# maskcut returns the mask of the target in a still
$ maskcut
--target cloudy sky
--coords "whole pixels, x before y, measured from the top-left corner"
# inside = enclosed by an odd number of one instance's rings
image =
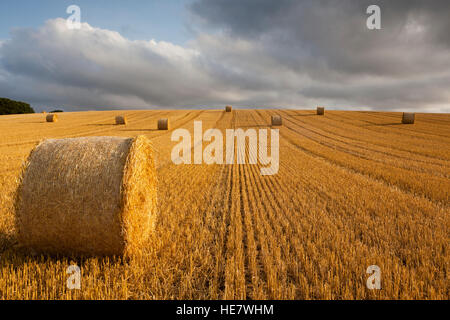
[[[114,1],[92,0],[77,1],[53,0],[6,0],[0,2],[0,96],[28,102],[38,111],[57,107],[69,111],[99,109],[174,108],[203,108],[228,104],[244,107],[312,108],[319,104],[332,109],[450,112],[450,1],[446,0],[276,0],[194,0]],[[368,6],[373,4],[381,7],[381,30],[369,30],[366,25]],[[66,7],[76,3],[81,9],[81,29],[68,29]]]

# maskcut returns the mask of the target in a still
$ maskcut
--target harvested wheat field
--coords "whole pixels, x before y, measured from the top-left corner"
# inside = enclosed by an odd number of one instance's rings
[[[402,125],[402,113],[386,112],[327,111],[324,116],[316,116],[316,110],[238,110],[228,113],[220,110],[151,111],[119,111],[60,113],[56,123],[47,123],[43,114],[0,116],[0,299],[449,299],[450,163],[450,114],[415,114],[415,124]],[[140,253],[130,258],[50,256],[29,253],[19,245],[14,220],[14,195],[23,161],[40,140],[50,138],[54,139],[97,136],[135,137],[145,135],[153,145],[158,190],[157,220],[153,231],[142,246]],[[171,141],[171,133],[179,127],[193,132],[194,121],[202,121],[204,131],[211,128],[271,129],[271,115],[279,115],[284,119],[280,131],[280,166],[277,174],[265,177],[260,174],[261,164],[206,165],[175,165],[171,159],[171,151],[176,142]],[[81,267],[81,290],[68,290],[66,269],[71,263]],[[381,270],[381,290],[368,290],[366,268],[376,264]],[[157,130],[157,119],[170,118],[170,131]],[[114,120],[119,114],[127,117],[128,126],[116,126]],[[46,197],[37,200],[45,207]]]

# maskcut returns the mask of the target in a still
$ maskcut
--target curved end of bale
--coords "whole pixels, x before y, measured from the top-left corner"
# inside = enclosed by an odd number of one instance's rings
[[[123,221],[123,232],[125,244],[124,254],[130,256],[140,252],[155,226],[157,215],[157,177],[154,163],[153,148],[149,139],[144,136],[139,136],[134,138],[126,161],[122,183],[122,204],[123,208],[121,220]]]
[[[157,123],[157,126],[158,130],[169,130],[169,120],[166,118],[162,118],[164,119],[159,119]]]
[[[156,219],[157,181],[152,145],[144,135],[136,138],[108,137],[94,137],[59,139],[49,139],[40,143],[33,149],[24,165],[15,197],[15,220],[19,242],[24,246],[40,253],[85,256],[133,256],[143,249],[154,227]]]
[[[116,125],[126,125],[127,123],[127,118],[124,116],[116,116],[115,119]]]
[[[414,124],[415,120],[415,113],[408,113],[404,112],[402,116],[402,123],[405,124]]]
[[[57,122],[58,120],[57,115],[55,114],[48,114],[46,117],[46,122]]]

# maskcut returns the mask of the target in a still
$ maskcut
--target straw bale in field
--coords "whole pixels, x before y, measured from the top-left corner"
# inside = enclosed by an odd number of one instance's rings
[[[169,120],[166,118],[161,118],[163,119],[159,119],[157,123],[158,130],[169,130]]]
[[[127,123],[127,118],[124,116],[116,116],[115,121],[117,126],[118,125],[126,125]]]
[[[317,107],[317,115],[324,115],[325,108],[323,107]]]
[[[153,228],[156,215],[157,186],[152,147],[145,135],[134,138],[110,137],[91,137],[56,139],[48,139],[38,144],[31,152],[23,168],[20,183],[15,200],[16,224],[19,242],[24,246],[38,252],[54,254],[95,255],[129,255],[141,249]]]
[[[405,124],[414,124],[415,120],[415,113],[403,113],[402,119],[402,123]]]
[[[232,106],[229,106],[229,105],[225,107],[226,112],[232,112]]]
[[[281,116],[277,115],[275,115],[271,117],[271,120],[272,126],[281,126],[282,124],[282,120]]]
[[[46,122],[56,122],[58,121],[57,116],[56,114],[48,114],[46,117]]]

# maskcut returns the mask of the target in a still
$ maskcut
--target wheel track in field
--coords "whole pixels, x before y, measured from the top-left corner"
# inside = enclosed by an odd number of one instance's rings
[[[223,196],[223,185],[220,183],[216,183],[214,189],[213,193],[210,198],[209,203],[204,219],[204,226],[207,228],[211,228],[213,233],[213,238],[211,242],[215,249],[210,252],[215,263],[211,266],[212,270],[212,277],[209,288],[209,298],[216,300],[220,298],[219,281],[219,269],[223,264],[219,263],[217,251],[223,245],[218,245],[223,237],[223,233],[221,232],[222,224],[225,219],[225,214],[223,214],[223,218],[220,214],[226,200]],[[228,172],[225,170],[225,166],[219,166],[218,171],[218,179],[215,181],[227,181]]]
[[[260,173],[260,169],[258,165],[246,164],[242,166],[244,171],[243,174],[244,178],[242,183],[249,195],[244,194],[243,198],[249,201],[254,214],[258,214],[254,221],[258,235],[257,242],[262,251],[259,255],[260,264],[262,265],[262,274],[261,278],[264,279],[266,294],[271,298],[279,299],[288,297],[287,288],[276,285],[280,282],[288,283],[286,277],[290,276],[286,273],[287,267],[284,263],[282,256],[286,257],[289,253],[288,248],[279,246],[278,243],[281,238],[283,243],[287,243],[286,234],[286,224],[280,225],[278,220],[279,212],[282,207],[280,202],[273,200],[272,190],[268,189],[266,181],[270,177],[262,177]],[[251,152],[247,143],[247,154],[252,154]],[[257,150],[252,150],[254,155],[257,155]],[[255,120],[252,113],[249,115]],[[249,216],[252,212],[248,212]]]
[[[75,137],[79,137],[103,132],[114,131],[118,127],[114,124],[107,124],[111,125],[106,128],[94,130],[90,130],[58,136],[58,139],[64,138]],[[178,122],[185,118],[189,117],[189,119],[185,121],[180,123],[176,126],[169,130],[169,132],[178,128],[185,124],[198,116],[205,111],[203,110],[195,112],[190,111],[175,121]],[[133,124],[136,124],[144,122],[160,114],[167,114],[167,111],[155,111],[154,113],[147,115],[143,118],[142,117],[136,120],[133,120]],[[16,144],[12,143],[6,144],[1,144],[0,147],[7,147],[25,145],[37,143],[42,139],[37,140],[32,140],[26,141]],[[130,118],[142,114],[141,112],[136,112],[129,116]],[[106,118],[88,124],[92,124],[105,121],[111,117]],[[167,133],[168,132],[164,132],[164,133],[150,137],[152,139],[158,137]],[[79,125],[75,125],[68,128],[75,128],[79,127]],[[141,131],[140,129],[135,131]]]
[[[243,242],[244,236],[242,214],[242,187],[240,183],[241,175],[239,165],[234,163],[229,165],[231,173],[229,184],[226,189],[230,190],[228,201],[229,221],[227,231],[225,245],[226,260],[225,273],[225,284],[224,299],[246,299],[247,291],[245,264],[247,258]],[[231,128],[236,128],[236,110],[231,113]],[[236,145],[234,153],[236,154]]]
[[[192,278],[203,286],[195,288],[201,290],[203,299],[208,297],[206,295],[210,289],[206,276],[210,273],[213,266],[207,264],[209,260],[204,258],[214,253],[209,250],[205,252],[204,249],[210,247],[214,231],[210,223],[216,218],[206,214],[215,203],[218,196],[217,191],[218,186],[214,184],[214,177],[220,177],[222,173],[218,167],[206,167],[198,165],[187,165],[182,168],[176,165],[174,169],[168,167],[158,171],[164,178],[164,191],[157,203],[160,210],[160,217],[171,217],[170,222],[164,221],[158,222],[158,228],[160,232],[167,236],[167,232],[171,233],[168,242],[158,250],[162,255],[166,251],[165,246],[170,246],[177,242],[177,253],[186,252],[179,261],[167,260],[167,256],[161,263],[167,263],[178,272],[175,281],[167,283],[164,279],[160,279],[161,285],[179,289],[180,293],[169,291],[168,296],[174,295],[188,299],[193,297],[188,295],[190,289],[184,289],[180,287]],[[179,273],[187,267],[189,272],[189,264],[192,275],[187,272]],[[200,254],[202,255],[202,259],[193,260]],[[175,225],[184,225],[190,227],[180,228]],[[187,205],[180,206],[183,202]],[[205,222],[209,224],[204,227]],[[200,208],[196,204],[200,203]]]
[[[359,146],[351,143],[322,134],[312,129],[302,122],[302,126],[289,118],[285,117],[285,119],[307,132],[311,132],[316,135],[325,139],[316,138],[306,133],[302,133],[289,126],[288,127],[299,134],[315,142],[331,149],[338,150],[342,152],[365,160],[383,164],[384,166],[398,168],[414,172],[421,172],[430,175],[443,178],[450,178],[450,173],[446,175],[445,171],[437,172],[432,168],[424,168],[415,164],[411,165],[399,163],[392,163],[392,161],[396,161],[396,159],[401,159],[409,161],[430,164],[430,163],[424,160],[415,159],[397,156],[386,152],[383,152],[366,147]],[[327,142],[327,140],[335,141],[358,149],[358,148],[366,151],[384,155],[392,159],[385,159],[387,160],[371,158],[369,154],[364,154],[357,150],[353,150],[340,146],[340,145]],[[442,167],[442,165],[433,164],[431,165]]]
[[[223,187],[220,183],[211,183],[207,188],[200,193],[208,195],[207,206],[204,213],[201,218],[202,222],[202,226],[211,230],[210,233],[211,238],[207,243],[211,243],[217,250],[209,250],[207,255],[210,255],[211,259],[223,258],[223,254],[217,255],[218,248],[217,244],[224,235],[220,228],[220,223],[216,223],[217,220],[226,221],[227,216],[225,213],[223,218],[219,216],[218,208],[222,208],[224,199],[221,191]],[[212,275],[211,280],[207,281],[207,286],[204,291],[209,293],[209,298],[217,299],[220,297],[219,282],[219,272],[216,271],[225,264],[221,263],[217,263],[218,259],[214,265],[205,265],[202,267],[208,271],[202,276],[208,278],[208,275]],[[190,168],[183,170],[183,176],[189,178],[201,174],[205,174],[205,171],[197,165],[188,165]],[[226,174],[225,167],[216,166],[213,173],[217,178],[212,181],[222,181]],[[168,169],[172,178],[170,184],[179,184],[179,175],[171,170]],[[212,127],[215,127],[223,118],[223,114],[221,114]],[[170,163],[170,160],[159,168],[159,170],[165,170]],[[212,167],[206,166],[207,172]],[[191,153],[194,148],[194,146],[192,146]],[[212,228],[217,228],[218,230],[211,229]]]
[[[219,199],[217,211],[222,213],[222,215],[219,219],[219,229],[215,236],[214,243],[213,258],[215,261],[214,268],[209,291],[212,299],[223,299],[225,295],[226,283],[225,271],[226,261],[227,244],[230,230],[229,230],[231,215],[231,210],[232,194],[231,192],[233,175],[232,166],[220,166],[223,178],[219,181],[225,181],[225,187],[219,183],[216,184],[216,191],[218,190],[220,194],[217,195]],[[222,113],[213,127],[220,127],[222,126],[221,122],[224,121],[226,114]],[[213,206],[214,201],[212,201],[208,210],[210,210]],[[231,117],[230,123],[234,123],[234,117]],[[225,191],[225,196],[220,192],[223,188]],[[224,124],[225,128],[228,125]]]
[[[300,126],[300,124],[309,126],[309,128],[301,126],[303,129],[311,131],[326,138],[333,140],[339,141],[346,144],[365,150],[372,152],[378,153],[389,156],[393,158],[403,159],[407,160],[412,161],[440,166],[444,165],[447,166],[450,164],[450,161],[443,159],[432,157],[425,155],[409,151],[405,151],[387,146],[379,145],[375,143],[371,142],[367,140],[361,140],[354,137],[345,136],[330,130],[326,128],[316,126],[315,123],[307,123],[298,119],[294,120],[290,114],[285,110],[285,114],[289,117],[286,119]],[[384,149],[391,149],[412,155],[416,158],[412,159],[413,158],[407,156],[403,156],[371,148],[358,144],[342,140],[345,139],[361,143],[366,143],[374,145]],[[324,132],[340,138],[338,139],[319,133],[316,131],[311,129],[310,127]],[[326,123],[325,125],[342,130],[344,129]],[[417,159],[418,156],[425,159]],[[438,160],[439,162],[434,161]],[[331,120],[335,121],[334,119]]]
[[[246,165],[250,169],[248,173],[252,186],[250,189],[253,195],[253,200],[259,205],[257,224],[264,228],[259,230],[259,234],[258,241],[262,251],[264,269],[264,274],[266,282],[268,297],[272,299],[282,299],[287,297],[283,290],[283,285],[279,286],[280,283],[286,283],[287,268],[283,260],[283,255],[286,256],[286,247],[281,248],[279,244],[281,242],[286,243],[286,227],[283,223],[280,225],[279,215],[282,208],[277,202],[273,201],[271,193],[268,189],[265,181],[268,177],[261,176],[257,165]]]
[[[354,111],[356,116],[360,116],[357,118],[352,118],[347,116],[347,114],[338,114],[345,122],[350,124],[356,120],[363,123],[368,124],[364,127],[368,130],[379,132],[383,131],[379,131],[370,129],[370,126],[381,128],[380,123],[374,122],[363,116],[370,116],[370,118],[377,119],[384,121],[392,119],[396,123],[392,123],[389,128],[395,131],[391,133],[394,135],[408,136],[410,138],[425,140],[430,138],[429,136],[435,137],[446,138],[448,139],[448,136],[444,135],[434,132],[426,131],[422,130],[422,128],[415,126],[413,131],[408,125],[401,124],[401,116],[392,115],[388,113],[381,114],[373,113],[367,113],[358,111]],[[419,122],[426,123],[432,125],[436,125],[442,128],[443,124],[442,123],[430,122],[424,119]]]
[[[398,173],[395,177],[398,181],[396,182],[392,182],[382,174],[375,171],[367,173],[367,170],[364,170],[358,167],[355,162],[352,166],[351,158],[346,161],[343,159],[334,159],[319,153],[319,151],[312,150],[301,145],[292,138],[289,138],[285,133],[284,137],[289,140],[290,139],[291,143],[311,154],[322,158],[341,167],[346,168],[360,174],[371,177],[372,179],[384,181],[387,185],[393,185],[407,193],[424,196],[428,199],[442,204],[446,201],[444,193],[439,194],[437,199],[432,198],[436,193],[430,190],[431,183],[428,176],[423,177],[428,180],[426,185],[415,184],[415,182],[404,178],[407,175],[402,175]],[[440,185],[446,183],[443,181],[432,180],[436,190],[441,190]],[[307,136],[300,134],[303,137],[328,149],[329,147],[320,142],[315,141]],[[299,133],[292,127],[286,124],[283,126],[295,135],[299,135]],[[383,172],[384,168],[378,168]],[[404,185],[399,185],[398,183],[406,184]],[[396,169],[399,170],[406,170],[404,169]],[[421,175],[425,175],[422,172]],[[366,168],[371,168],[370,166]]]
[[[266,278],[265,274],[261,274],[265,271],[261,267],[262,264],[260,254],[257,248],[257,240],[254,228],[255,229],[256,222],[255,221],[255,214],[257,210],[254,205],[249,199],[250,193],[248,195],[245,191],[242,196],[243,208],[243,216],[245,231],[245,244],[244,246],[247,253],[246,256],[246,281],[247,297],[250,299],[261,299],[260,295],[263,295],[261,281]],[[248,181],[249,177],[247,172],[248,168],[244,165],[244,169],[242,185],[247,192],[252,188]]]
[[[334,134],[343,138],[350,139],[363,143],[367,143],[384,148],[386,148],[405,153],[410,154],[416,157],[418,156],[427,159],[432,163],[439,164],[435,160],[447,162],[449,161],[448,159],[428,153],[428,151],[421,148],[421,150],[415,150],[407,149],[403,147],[394,145],[389,145],[380,141],[384,138],[388,140],[392,140],[392,137],[388,137],[388,132],[370,130],[367,128],[356,126],[354,124],[355,119],[346,118],[341,114],[333,114],[334,118],[325,118],[330,121],[323,124],[326,124],[326,126],[334,128],[341,131],[346,130],[350,130],[355,133],[353,136],[350,136],[338,133],[329,129],[323,130]],[[379,141],[358,138],[357,135],[365,131],[367,133],[371,133],[375,132],[377,135],[377,140]],[[297,115],[288,114],[291,118]],[[348,128],[343,128],[342,125],[348,126]],[[349,123],[351,120],[354,123]],[[350,120],[348,122],[345,120]]]
[[[400,119],[396,119],[399,125],[398,127],[393,126],[389,127],[397,131],[388,133],[392,135],[399,136],[403,138],[406,134],[408,138],[422,141],[425,143],[429,140],[430,136],[438,137],[442,138],[443,137],[448,139],[448,136],[443,135],[434,133],[426,132],[417,129],[413,130],[405,128],[403,127],[406,125],[402,125]],[[378,123],[371,122],[371,121],[360,118],[351,118],[345,114],[337,113],[333,113],[333,115],[341,119],[345,124],[354,126],[354,120],[359,121],[371,125],[375,127],[380,127]],[[358,126],[358,128],[362,128],[371,132],[375,132],[379,134],[388,134],[386,131],[374,130],[377,128],[372,128],[369,126]],[[373,115],[373,117],[383,120],[387,120],[381,116]],[[389,115],[387,114],[384,116],[389,117]],[[411,134],[416,132],[416,135]],[[332,119],[331,117],[326,119]]]
[[[263,210],[257,208],[252,200],[257,199],[256,202],[260,203],[259,198],[254,190],[255,185],[251,178],[249,169],[255,165],[242,164],[238,165],[240,172],[240,194],[241,220],[243,221],[245,238],[244,242],[246,294],[250,299],[259,299],[267,297],[267,275],[265,269],[267,267],[262,258],[261,250],[263,247],[257,235],[258,230],[257,225],[257,221],[261,221],[254,216]],[[249,147],[246,143],[246,154],[249,154],[250,161]],[[259,246],[260,250],[257,249]]]
[[[406,126],[402,126],[396,127],[390,127],[399,131],[395,132],[398,133],[405,130],[410,136],[414,136],[409,134],[409,133],[417,133],[423,135],[429,135],[433,136],[442,137],[448,139],[449,137],[448,135],[444,135],[433,132],[425,131],[417,127],[413,130]],[[396,121],[400,124],[401,120],[399,116],[393,115],[388,113],[381,115],[375,112],[370,114],[370,116],[381,120],[386,120],[386,118]],[[426,119],[421,119],[419,123],[424,123],[430,125],[436,125],[440,127],[445,127],[449,124],[443,124],[444,119],[440,120],[431,121]],[[365,119],[358,119],[358,120],[366,123],[376,125],[380,125],[378,124]],[[363,115],[368,114],[355,111],[356,112]]]
[[[357,174],[366,178],[367,179],[380,183],[392,190],[398,190],[406,194],[416,197],[418,196],[442,208],[447,208],[446,202],[449,201],[438,199],[431,198],[422,192],[424,191],[418,193],[415,189],[412,191],[401,186],[396,184],[391,183],[390,181],[383,178],[376,177],[363,171],[352,168],[338,162],[306,148],[299,144],[295,139],[280,131],[281,136],[294,147],[314,158],[319,159],[354,174]],[[285,125],[284,126],[288,131],[292,132],[295,137],[299,133]],[[255,111],[259,114],[259,109]]]
[[[358,139],[354,136],[349,137],[338,133],[326,127],[331,127],[340,130],[344,130],[344,129],[331,124],[329,122],[323,123],[324,127],[318,127],[316,122],[308,123],[299,119],[295,118],[285,110],[284,113],[288,116],[288,120],[297,124],[298,125],[305,125],[309,127],[301,127],[307,130],[312,131],[317,134],[328,138],[334,140],[340,141],[349,145],[352,145],[358,148],[379,153],[393,157],[402,159],[411,160],[411,155],[413,155],[416,157],[418,156],[425,159],[419,159],[415,158],[414,161],[425,163],[429,163],[441,166],[443,165],[447,165],[450,161],[444,159],[440,159],[417,153],[409,151],[398,150],[389,146],[385,145],[379,145],[368,140],[362,140]],[[404,153],[409,154],[410,156],[399,155],[367,147],[363,145],[352,143],[351,140],[360,143],[371,144],[379,147],[383,149],[395,150]],[[339,139],[319,133],[316,130],[322,131],[333,136],[339,137]],[[336,121],[335,119],[327,118],[329,120]],[[352,125],[344,122],[339,123],[344,123],[350,126]],[[432,160],[439,160],[439,162],[435,162]],[[349,140],[349,141],[341,140],[343,139]],[[312,128],[317,130],[310,129]]]
[[[374,166],[369,165],[370,162],[377,163],[369,159],[358,157],[369,162],[365,165],[359,162],[356,162],[351,158],[356,156],[343,152],[342,155],[337,154],[336,159],[323,154],[319,151],[313,150],[313,146],[307,147],[301,146],[302,150],[307,150],[315,155],[323,158],[335,164],[346,168],[363,175],[369,176],[377,180],[382,180],[389,185],[393,185],[407,193],[411,193],[424,196],[433,201],[446,201],[444,192],[436,194],[436,190],[441,190],[441,187],[447,183],[446,177],[431,177],[425,173],[421,172],[413,171],[401,168],[396,168],[392,166],[388,166],[383,163],[379,163],[378,168]],[[319,141],[315,141],[308,136],[303,135],[301,136],[325,148],[334,149]],[[395,168],[397,171],[393,177],[390,176],[391,170],[386,171],[387,167]],[[407,178],[413,174],[416,176],[422,177],[422,180],[411,180]],[[292,132],[299,133],[291,127],[287,125],[284,126]],[[424,184],[416,183],[416,181],[428,181]],[[345,154],[349,155],[350,159],[345,159]],[[300,145],[292,140],[293,144]]]
[[[245,245],[246,253],[246,281],[252,285],[247,287],[247,292],[250,297],[261,295],[265,297],[269,296],[267,285],[268,280],[267,271],[269,269],[267,264],[268,256],[267,243],[260,240],[265,230],[260,227],[263,222],[262,213],[264,210],[261,204],[261,199],[259,193],[255,192],[256,187],[249,170],[253,165],[244,164],[246,165],[238,165],[243,171],[240,176],[241,180],[241,195],[243,212],[241,212],[243,222],[244,221],[246,241]]]
[[[59,140],[60,138],[77,137],[84,136],[89,134],[93,134],[103,132],[111,131],[111,129],[116,129],[115,124],[107,124],[111,126],[101,129],[84,131],[80,132],[63,135],[58,136]],[[9,147],[25,145],[34,144],[44,139],[39,139],[37,140],[30,140],[18,143],[13,143],[1,144],[0,147]],[[132,123],[140,123],[146,121],[155,115],[150,115],[142,119],[137,120]],[[88,125],[106,121],[106,119],[110,119],[110,116],[103,118],[92,123],[84,124]],[[80,124],[64,128],[65,129],[72,129],[80,127]],[[134,116],[138,115],[140,113],[135,113],[131,115]],[[157,112],[160,113],[162,112]]]

